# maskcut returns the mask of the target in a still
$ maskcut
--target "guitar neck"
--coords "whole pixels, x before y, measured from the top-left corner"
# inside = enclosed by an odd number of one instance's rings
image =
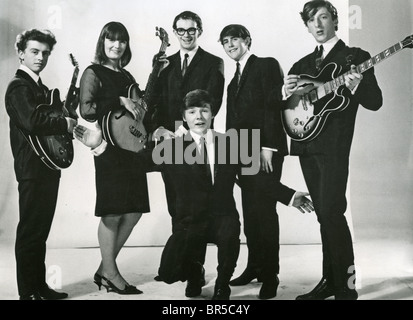
[[[162,64],[157,60],[156,60],[153,67],[151,74],[149,76],[147,84],[145,89],[145,93],[143,99],[148,106],[149,106],[150,100],[152,98],[155,86],[156,80],[158,77]],[[167,43],[162,42],[159,52],[159,54],[167,52],[166,51],[166,49],[168,45]]]
[[[76,84],[78,77],[79,72],[79,68],[75,67],[72,78],[71,82],[66,98],[63,108],[64,113],[66,113],[66,116],[74,116],[77,114],[76,113],[71,106],[72,103],[76,96]]]
[[[402,42],[400,42],[394,45],[371,58],[356,66],[356,71],[361,74],[372,68],[376,65],[404,49],[404,46]],[[345,84],[345,76],[351,74],[351,70],[345,73],[330,81],[325,83],[324,87],[326,94],[333,92],[341,86]]]

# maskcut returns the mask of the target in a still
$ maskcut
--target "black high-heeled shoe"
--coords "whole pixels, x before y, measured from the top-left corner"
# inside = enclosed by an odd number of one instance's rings
[[[102,282],[102,276],[96,272],[94,275],[94,283],[98,286],[99,290],[101,290]]]
[[[138,294],[142,294],[143,292],[134,286],[127,284],[126,284],[124,289],[120,289],[115,286],[112,282],[105,277],[103,276],[101,276],[101,280],[105,281],[107,283],[106,284],[102,282],[101,283],[107,290],[107,292],[114,292],[118,294],[125,295]]]

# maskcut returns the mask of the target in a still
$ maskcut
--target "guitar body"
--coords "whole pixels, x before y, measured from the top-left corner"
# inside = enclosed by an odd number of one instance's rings
[[[301,75],[297,85],[297,90],[292,96],[287,99],[286,104],[282,112],[282,119],[284,128],[289,137],[293,140],[298,141],[309,141],[315,138],[322,130],[328,117],[331,113],[344,110],[349,104],[349,99],[342,94],[345,87],[340,87],[332,93],[325,94],[324,84],[338,76],[341,71],[341,67],[334,63],[330,63],[324,67],[322,71],[315,77],[307,75]]]
[[[67,168],[72,164],[74,156],[74,150],[72,140],[72,136],[68,133],[60,135],[43,136],[33,135],[29,135],[28,140],[34,150],[43,162],[50,168],[54,170],[59,170]],[[51,104],[41,104],[36,108],[39,109],[50,117],[57,117],[64,116],[63,109],[62,110],[63,104],[60,99],[59,89],[54,89],[48,93],[48,100]]]
[[[125,150],[131,151],[136,153],[144,149],[150,137],[143,124],[143,120],[147,109],[143,110],[141,120],[138,121],[134,119],[131,113],[122,107],[116,110],[113,110],[103,117],[102,124],[102,130],[104,139],[112,145]],[[147,105],[154,93],[155,83],[163,64],[156,60],[153,66],[152,72],[149,77],[145,90],[145,94],[142,98],[142,93],[137,84],[135,83],[128,87],[128,98],[134,101],[142,99],[145,103]],[[157,35],[162,41],[159,53],[164,54],[169,44],[168,35],[164,29],[156,27]]]
[[[128,151],[137,152],[141,151],[145,146],[148,140],[148,134],[142,122],[134,119],[131,113],[124,108],[120,108],[110,112],[102,118],[102,128],[104,139],[112,145]],[[134,100],[138,100],[140,91],[136,83],[130,86],[128,90],[128,98]]]

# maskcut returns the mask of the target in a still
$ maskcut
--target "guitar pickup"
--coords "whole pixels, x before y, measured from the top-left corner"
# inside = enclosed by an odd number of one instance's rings
[[[318,101],[319,100],[316,88],[315,90],[313,90],[308,93],[310,102],[313,103]]]

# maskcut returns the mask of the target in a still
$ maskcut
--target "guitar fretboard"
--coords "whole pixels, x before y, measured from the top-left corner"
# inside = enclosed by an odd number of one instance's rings
[[[402,41],[387,49],[365,61],[357,66],[356,67],[357,72],[361,74],[372,68],[379,63],[383,61],[392,56],[400,51],[405,48],[406,44],[404,42],[406,41]],[[333,92],[341,86],[345,84],[345,76],[351,74],[351,70],[345,73],[330,81],[325,83],[324,86],[325,95]]]

